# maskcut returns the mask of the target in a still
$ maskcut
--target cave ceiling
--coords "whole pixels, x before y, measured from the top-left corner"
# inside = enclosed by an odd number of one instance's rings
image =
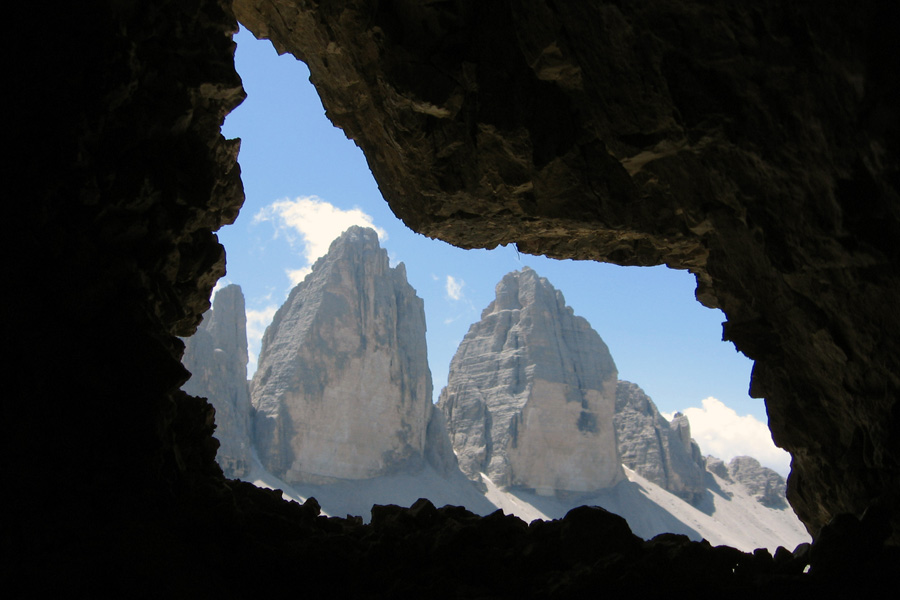
[[[244,27],[307,64],[329,118],[362,148],[381,191],[394,213],[415,231],[467,248],[514,244],[522,252],[627,265],[666,265],[696,274],[698,301],[726,312],[723,336],[755,361],[750,394],[766,399],[774,441],[794,455],[789,494],[792,505],[813,533],[841,511],[859,515],[872,503],[898,500],[897,400],[898,252],[900,205],[898,198],[896,58],[885,59],[896,41],[889,27],[891,9],[873,2],[821,9],[817,4],[670,2],[344,2],[337,5],[297,1],[236,0],[235,13]]]

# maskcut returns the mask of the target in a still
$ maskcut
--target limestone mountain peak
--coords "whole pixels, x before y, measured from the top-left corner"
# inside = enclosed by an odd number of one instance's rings
[[[251,406],[247,381],[248,354],[244,297],[240,286],[232,284],[220,289],[215,295],[212,308],[204,314],[203,321],[195,334],[184,341],[186,345],[183,363],[193,375],[182,387],[186,392],[208,398],[215,408],[216,431],[215,435],[220,444],[215,459],[228,477],[244,477],[249,471],[251,460]]]
[[[342,248],[349,247],[356,247],[367,248],[376,251],[386,252],[380,247],[378,235],[373,228],[354,225],[347,229],[332,241],[329,247],[329,251],[325,256],[330,256],[334,257]]]
[[[515,310],[536,304],[546,305],[572,313],[572,309],[566,305],[562,292],[553,287],[547,279],[538,275],[534,270],[527,266],[522,269],[506,274],[497,285],[495,291],[496,299],[484,310],[489,313],[504,310]]]
[[[323,483],[341,479],[366,479],[403,469],[416,469],[427,458],[426,440],[432,418],[432,386],[426,351],[424,305],[406,279],[405,267],[390,268],[386,251],[380,247],[375,230],[353,226],[332,242],[328,253],[315,262],[310,274],[293,289],[264,335],[258,368],[250,387],[256,414],[255,431],[259,455],[266,468],[290,482]],[[430,431],[441,433],[434,424]]]
[[[605,344],[587,322],[566,305],[562,294],[534,271],[528,268],[505,275],[496,288],[496,297],[483,312],[481,320],[471,326],[452,361],[447,387],[442,391],[439,404],[447,420],[451,438],[464,472],[476,481],[483,472],[497,485],[531,488],[541,493],[594,491],[613,485],[624,477],[616,449],[613,416],[617,370]]]

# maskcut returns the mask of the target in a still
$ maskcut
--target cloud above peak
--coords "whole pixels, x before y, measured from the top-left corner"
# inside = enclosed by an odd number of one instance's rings
[[[354,225],[373,228],[382,242],[388,238],[386,230],[374,225],[372,217],[358,208],[344,210],[316,196],[301,196],[292,200],[287,198],[276,201],[261,209],[254,217],[254,222],[272,222],[276,231],[276,236],[284,235],[293,248],[299,248],[306,261],[306,266],[310,266],[320,257],[326,254],[332,241],[347,229]],[[291,272],[291,280],[295,279],[304,268]]]
[[[692,407],[682,411],[689,419],[692,437],[696,440],[704,454],[711,454],[727,462],[736,456],[745,455],[754,457],[762,464],[785,476],[790,472],[790,454],[775,446],[767,425],[749,414],[742,416],[714,397],[708,397],[702,401],[702,408]]]

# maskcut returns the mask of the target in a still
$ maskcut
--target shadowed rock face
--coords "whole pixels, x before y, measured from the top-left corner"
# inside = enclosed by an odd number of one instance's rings
[[[452,360],[448,380],[438,403],[446,418],[452,444],[463,472],[478,482],[483,472],[498,486],[533,488],[540,494],[548,495],[559,492],[591,492],[608,488],[625,479],[617,449],[613,419],[617,371],[605,343],[583,318],[575,316],[560,292],[528,267],[506,275],[496,287],[496,298],[469,329]]]
[[[247,377],[248,350],[247,345],[245,303],[240,287],[232,284],[216,292],[213,309],[205,313],[203,321],[195,334],[184,341],[186,345],[183,364],[192,374],[191,379],[182,388],[185,392],[207,398],[215,409],[216,437],[220,444],[215,458],[227,478],[242,478],[248,474],[251,464],[251,407]]]
[[[9,336],[23,344],[12,364],[14,409],[6,404],[8,477],[24,489],[42,489],[49,480],[67,492],[64,511],[77,520],[149,519],[173,506],[173,497],[196,487],[218,488],[212,407],[178,390],[189,376],[180,361],[184,345],[177,337],[192,334],[208,308],[211,289],[225,271],[225,253],[213,232],[236,218],[244,196],[236,159],[240,142],[224,139],[219,131],[225,115],[245,97],[234,67],[231,33],[238,25],[225,2],[128,4],[101,1],[49,11],[22,6],[9,17],[17,23],[40,23],[45,42],[36,45],[33,27],[16,28],[11,44],[28,50],[7,72],[15,90],[7,142],[23,150],[9,174],[8,188],[22,193],[23,201],[10,208],[6,242],[17,258],[3,276],[17,291],[4,307]],[[52,493],[25,498],[16,515],[52,513],[59,499]],[[60,516],[55,537],[84,538],[63,527],[70,519]],[[20,547],[26,555],[32,541]]]
[[[616,395],[615,423],[619,450],[623,464],[644,477],[688,501],[695,504],[702,498],[706,490],[704,475],[706,467],[699,447],[690,435],[690,425],[686,416],[676,413],[671,423],[662,416],[649,396],[636,384],[619,380]]]
[[[695,273],[698,300],[727,314],[723,336],[755,361],[750,393],[766,399],[774,440],[795,457],[787,492],[793,506],[813,533],[839,512],[859,515],[874,502],[897,507],[900,487],[898,417],[900,314],[894,307],[900,292],[897,79],[896,3],[863,2],[824,7],[819,3],[760,2],[738,7],[728,2],[521,2],[441,3],[352,1],[334,5],[297,1],[237,0],[236,14],[250,30],[307,63],[329,117],[360,145],[391,209],[414,230],[467,248],[516,243],[520,251],[630,265],[664,264]]]

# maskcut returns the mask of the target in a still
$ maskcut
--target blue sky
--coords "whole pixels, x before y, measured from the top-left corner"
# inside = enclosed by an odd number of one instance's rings
[[[328,121],[304,64],[289,56],[278,56],[269,41],[257,41],[243,28],[237,36],[236,65],[249,97],[227,118],[222,134],[243,139],[239,159],[247,199],[236,223],[219,231],[219,239],[226,246],[228,274],[219,284],[236,283],[242,287],[247,303],[252,371],[262,334],[273,313],[316,258],[326,251],[330,241],[353,223],[375,227],[393,265],[405,262],[409,281],[425,304],[429,361],[437,395],[446,382],[450,361],[463,336],[494,296],[494,288],[504,274],[528,265],[560,290],[577,315],[585,317],[608,345],[622,378],[641,385],[663,413],[686,412],[703,451],[726,459],[738,454],[750,454],[786,475],[788,458],[771,444],[763,401],[748,397],[751,362],[721,339],[722,312],[705,308],[694,299],[695,280],[689,273],[662,268],[627,268],[592,262],[561,261],[521,254],[512,246],[491,250],[463,250],[412,232],[395,217],[382,197],[360,150]]]

